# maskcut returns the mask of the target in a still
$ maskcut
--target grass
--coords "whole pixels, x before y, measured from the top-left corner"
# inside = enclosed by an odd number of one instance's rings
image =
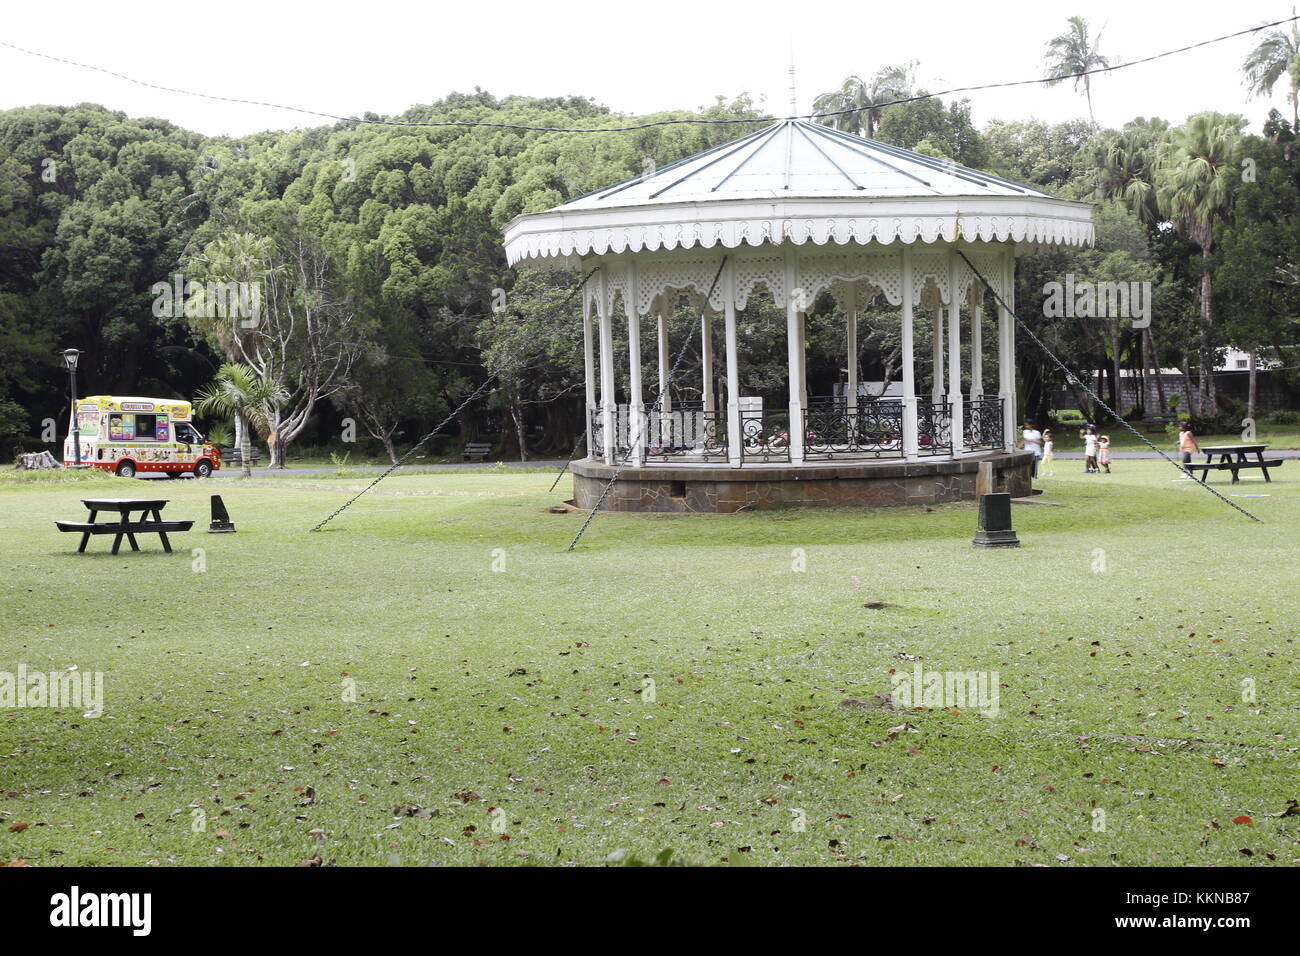
[[[1047,505],[1015,507],[1020,550],[974,551],[974,506],[755,513],[706,517],[600,516],[574,554],[564,550],[584,516],[546,512],[571,490],[567,479],[549,496],[550,473],[398,473],[316,535],[307,532],[361,483],[345,480],[168,481],[166,516],[202,519],[169,556],[152,543],[112,558],[102,537],[82,556],[52,520],[79,517],[82,491],[59,482],[0,482],[0,670],[103,672],[106,708],[98,719],[72,709],[0,709],[0,857],[37,865],[378,863],[601,864],[619,850],[648,861],[670,847],[681,861],[703,864],[1290,864],[1300,859],[1300,815],[1280,816],[1295,799],[1300,722],[1294,583],[1300,496],[1288,462],[1272,483],[1215,484],[1265,520],[1255,525],[1159,461],[1119,461],[1113,475],[1045,478]],[[965,709],[881,710],[894,671],[930,670],[997,671],[998,717]],[[202,534],[211,492],[222,493],[239,533]],[[96,494],[139,497],[141,485],[107,477]],[[1254,681],[1256,702],[1243,702],[1243,681]]]
[[[1255,441],[1269,445],[1272,450],[1300,449],[1300,426],[1269,425],[1265,423],[1257,426]],[[1111,423],[1099,427],[1099,433],[1110,435],[1113,451],[1149,451],[1149,447],[1120,424]],[[1065,425],[1053,429],[1056,451],[1079,452],[1083,451],[1083,443],[1078,434],[1079,425]],[[1177,457],[1177,431],[1175,425],[1171,432],[1150,434],[1141,423],[1131,423],[1147,440],[1163,451]],[[1244,439],[1239,430],[1233,433],[1197,436],[1198,443],[1203,446],[1243,443]]]

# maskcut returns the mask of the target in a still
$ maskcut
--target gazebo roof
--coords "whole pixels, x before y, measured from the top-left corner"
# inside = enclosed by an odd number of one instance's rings
[[[1056,199],[1032,187],[946,161],[799,120],[780,120],[758,131],[635,178],[600,189],[544,212],[518,216],[505,227],[505,244],[509,263],[574,267],[583,256],[648,250],[772,243],[876,243],[967,240],[1083,245],[1094,239],[1090,204]]]

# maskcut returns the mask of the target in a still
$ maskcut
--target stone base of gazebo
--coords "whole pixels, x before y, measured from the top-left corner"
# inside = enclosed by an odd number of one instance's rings
[[[739,469],[707,465],[625,467],[603,504],[602,510],[628,512],[733,513],[739,510],[805,506],[822,507],[916,505],[975,499],[979,463],[993,462],[994,486],[989,491],[1008,492],[1015,498],[1031,494],[1031,453],[1022,451],[971,455],[955,460],[905,462],[891,461],[744,467]],[[585,510],[593,507],[616,469],[591,458],[573,462],[574,503]]]

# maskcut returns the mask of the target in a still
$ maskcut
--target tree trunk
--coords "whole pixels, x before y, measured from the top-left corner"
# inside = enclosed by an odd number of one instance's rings
[[[511,403],[510,408],[510,413],[515,425],[515,430],[519,448],[520,461],[528,461],[524,423],[517,404]]]
[[[1199,407],[1196,400],[1199,394],[1194,390],[1190,372],[1190,353],[1184,351],[1181,371],[1184,384],[1184,396],[1186,400],[1187,406],[1184,416],[1199,415]]]
[[[1122,381],[1120,373],[1121,365],[1121,343],[1122,335],[1118,321],[1112,323],[1112,362],[1110,372],[1109,392],[1111,399],[1111,406],[1120,417],[1124,415],[1122,389]]]
[[[1208,265],[1208,252],[1202,255],[1205,262],[1201,285],[1201,307],[1204,339],[1201,350],[1203,393],[1207,407],[1202,414],[1214,415],[1218,409],[1211,335],[1212,325],[1212,305],[1211,272]]]
[[[380,439],[387,454],[392,464],[397,464],[399,459],[396,451],[391,432],[382,435]]]
[[[1167,398],[1165,392],[1161,365],[1153,334],[1149,326],[1144,331],[1146,339],[1150,346],[1151,366],[1154,372],[1157,392],[1160,405],[1159,413],[1162,415],[1168,412]]]
[[[250,429],[243,414],[241,413],[236,416],[237,425],[236,429],[239,436],[239,450],[241,462],[242,476],[246,478],[251,478],[251,450]]]

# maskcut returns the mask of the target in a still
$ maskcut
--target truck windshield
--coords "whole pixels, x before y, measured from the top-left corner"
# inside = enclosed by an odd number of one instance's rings
[[[78,412],[77,421],[79,434],[84,437],[92,437],[97,436],[99,427],[100,410],[96,407],[88,409],[82,409]]]

